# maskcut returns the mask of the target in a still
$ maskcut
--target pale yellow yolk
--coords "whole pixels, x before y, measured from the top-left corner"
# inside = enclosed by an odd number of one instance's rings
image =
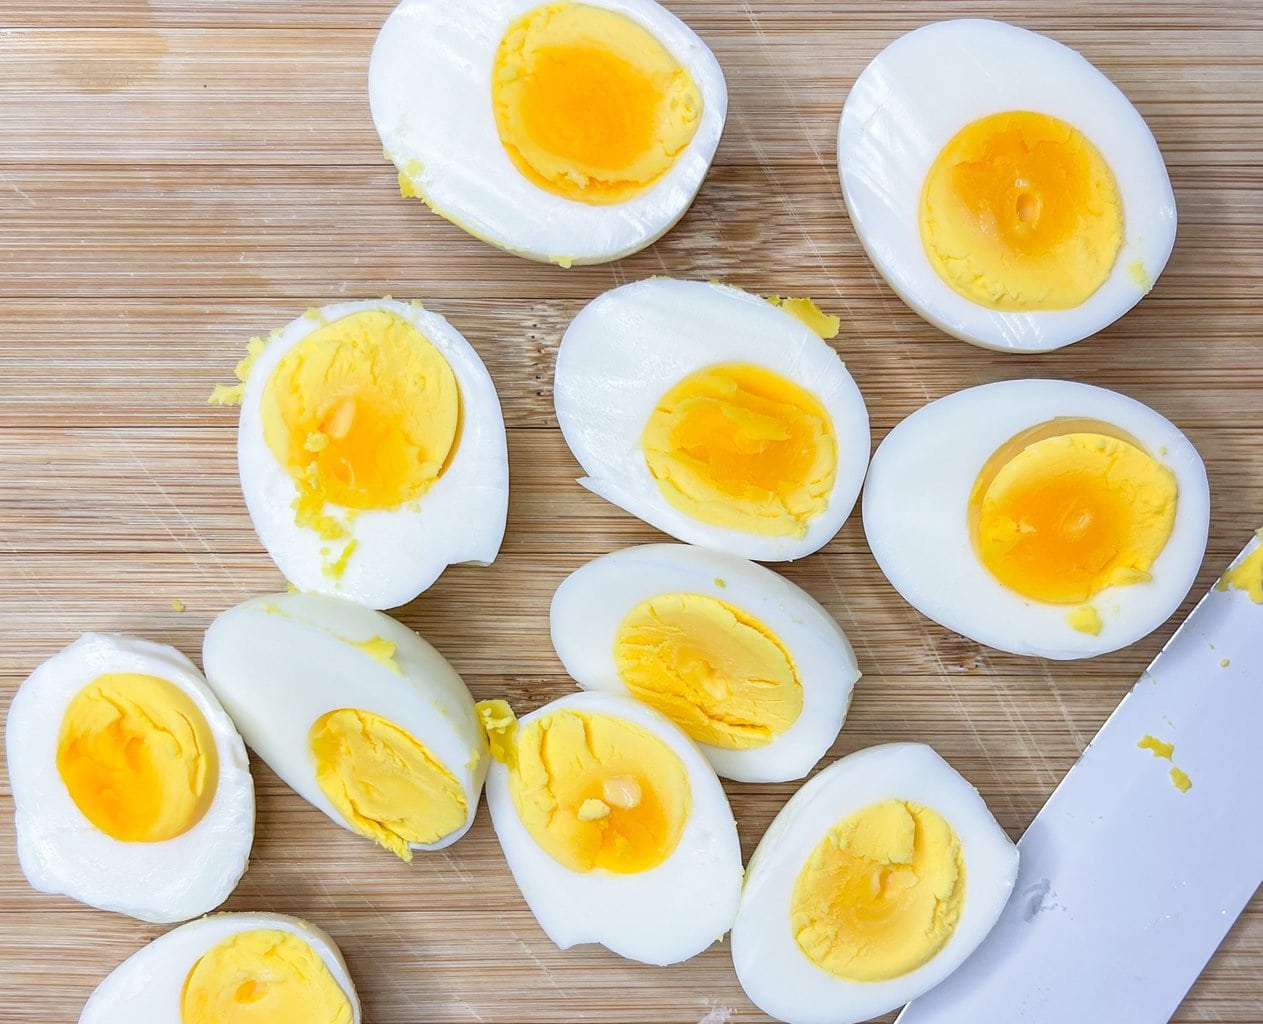
[[[313,723],[308,739],[316,768],[316,777],[322,791],[353,830],[372,839],[407,862],[413,858],[409,843],[430,844],[464,826],[468,807],[465,793],[456,778],[423,744],[385,718],[361,709],[339,709],[326,714]]]
[[[353,1018],[350,1001],[317,952],[307,942],[287,931],[268,929],[240,932],[211,947],[192,967],[184,982],[180,1006],[181,1024],[351,1024]]]
[[[1231,588],[1245,591],[1251,600],[1257,603],[1263,603],[1263,546],[1260,546],[1244,558],[1235,567],[1225,572],[1215,588],[1221,592]],[[1263,540],[1263,530],[1258,530],[1257,535]]]
[[[659,400],[642,433],[641,446],[648,467],[665,499],[676,509],[704,523],[754,534],[803,537],[811,520],[825,509],[836,475],[837,457],[833,423],[818,398],[797,384],[767,369],[747,364],[721,364],[702,369],[682,379]]]
[[[1114,176],[1100,153],[1080,131],[1055,117],[1031,112],[1016,111],[991,115],[966,125],[940,152],[925,178],[920,205],[920,233],[929,261],[945,282],[966,299],[995,310],[1020,311],[1068,309],[1082,304],[1109,278],[1123,241],[1123,207]]]
[[[161,842],[183,834],[199,823],[214,798],[218,776],[217,750],[209,724],[189,695],[167,680],[143,674],[113,673],[99,676],[75,695],[63,715],[58,740],[56,766],[75,805],[95,827],[117,840],[129,842]]]
[[[513,22],[499,45],[492,74],[492,101],[497,128],[503,145],[518,170],[535,185],[565,198],[591,204],[618,203],[639,195],[666,173],[696,133],[702,110],[702,97],[690,74],[652,34],[622,13],[583,4],[560,3],[538,7]]]
[[[677,593],[660,595],[633,608],[622,621],[615,637],[614,655],[618,671],[633,696],[671,718],[695,741],[730,749],[744,749],[766,745],[795,722],[802,710],[802,687],[789,653],[777,638],[760,620],[726,603],[704,595]]]
[[[1142,449],[1134,439],[1103,422],[1066,419],[1049,421],[1017,436],[993,454],[976,481],[970,498],[969,519],[974,547],[984,565],[998,581],[1027,598],[1055,604],[1076,604],[1087,601],[1105,588],[1150,580],[1150,569],[1169,539],[1175,520],[1178,490],[1174,474]]]
[[[269,377],[262,398],[261,413],[264,436],[271,451],[297,484],[296,521],[333,540],[345,535],[345,527],[324,512],[327,503],[353,510],[391,509],[420,497],[438,478],[457,447],[461,416],[459,390],[452,369],[440,351],[410,323],[390,311],[367,310],[339,319],[312,332],[285,355]]]
[[[666,744],[639,725],[609,715],[560,709],[535,719],[517,729],[515,749],[516,767],[509,772],[510,795],[523,825],[536,843],[557,862],[577,873],[601,868],[616,873],[644,872],[664,862],[676,848],[690,811],[691,791],[682,761]]]
[[[791,896],[791,927],[802,953],[823,970],[846,980],[860,982],[883,981],[904,975],[928,962],[949,940],[959,920],[965,893],[965,868],[959,840],[951,826],[935,811],[917,804],[893,799],[870,805],[839,822],[814,849],[799,874]]]

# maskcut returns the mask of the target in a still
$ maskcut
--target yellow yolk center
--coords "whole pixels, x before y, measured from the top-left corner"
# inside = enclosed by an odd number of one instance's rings
[[[1263,546],[1259,546],[1236,565],[1224,574],[1215,588],[1220,591],[1238,589],[1246,592],[1251,600],[1257,603],[1263,603]],[[1263,530],[1258,530],[1257,535],[1263,540]]]
[[[729,749],[744,749],[766,745],[795,722],[802,710],[802,687],[789,654],[776,636],[758,619],[720,600],[698,594],[663,594],[635,606],[622,621],[615,637],[614,654],[618,671],[634,697],[668,716],[696,741]]]
[[[184,982],[180,1005],[180,1024],[351,1024],[353,1017],[350,1001],[316,951],[307,942],[286,930],[260,929],[238,933],[212,946],[192,967]]]
[[[218,774],[216,746],[208,722],[188,694],[167,680],[143,674],[113,673],[99,676],[75,695],[63,715],[58,740],[56,766],[75,805],[95,827],[117,840],[128,842],[161,842],[183,834],[199,823],[214,798]]]
[[[659,400],[642,433],[641,446],[648,467],[665,499],[675,508],[700,522],[754,534],[803,537],[811,520],[825,509],[836,476],[837,458],[833,425],[826,409],[814,395],[793,382],[769,370],[746,364],[721,364],[702,369],[682,379]]]
[[[454,372],[440,351],[410,323],[390,311],[368,310],[339,319],[312,332],[285,355],[269,377],[262,397],[261,414],[265,440],[278,462],[285,467],[297,485],[296,520],[330,540],[343,536],[346,529],[324,511],[327,503],[355,510],[391,509],[420,497],[439,477],[457,446],[462,409]]]
[[[691,791],[682,761],[665,743],[637,724],[605,714],[560,710],[539,717],[516,729],[515,767],[510,759],[509,788],[518,815],[534,841],[560,864],[579,873],[601,868],[615,873],[634,873],[652,869],[667,859],[676,848],[690,811]]]
[[[815,848],[799,873],[790,899],[791,928],[801,950],[815,965],[844,980],[873,983],[899,977],[925,964],[947,943],[958,923],[965,893],[965,869],[960,842],[953,829],[936,811],[913,803],[891,799],[871,805],[838,822]]]
[[[535,185],[565,198],[591,204],[618,203],[640,194],[667,172],[698,130],[703,98],[689,73],[653,35],[622,13],[583,4],[562,3],[538,7],[513,22],[499,45],[492,74],[492,100],[497,129],[507,152],[518,170]]]
[[[1002,583],[1025,597],[1054,604],[1079,604],[1107,588],[1146,581],[1173,528],[1177,503],[1177,482],[1172,472],[1143,450],[1133,438],[1103,422],[1066,419],[1041,424],[1013,438],[993,455],[976,480],[970,500],[970,526],[975,549],[986,568]]]
[[[1010,311],[1055,310],[1079,306],[1109,278],[1123,241],[1123,207],[1114,176],[1101,154],[1079,130],[1055,117],[1031,112],[1016,111],[990,115],[967,125],[942,149],[925,178],[920,204],[921,239],[930,262],[945,282],[965,298],[991,309]]]
[[[328,799],[354,831],[371,838],[407,862],[413,858],[408,843],[430,844],[459,829],[466,821],[468,807],[465,793],[456,778],[426,747],[390,721],[366,710],[340,709],[325,714],[312,725],[308,741],[315,762],[317,782]]]

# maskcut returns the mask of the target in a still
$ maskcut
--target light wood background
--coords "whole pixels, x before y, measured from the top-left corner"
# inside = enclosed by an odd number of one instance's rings
[[[284,584],[253,534],[234,475],[235,414],[205,405],[212,384],[227,381],[245,339],[326,301],[385,294],[417,298],[449,317],[480,351],[499,388],[509,432],[512,489],[508,536],[492,568],[455,568],[399,615],[449,657],[478,697],[507,696],[522,712],[571,689],[548,643],[547,602],[562,576],[594,555],[660,535],[581,489],[550,408],[554,349],[570,317],[599,291],[655,273],[722,279],[767,294],[810,294],[844,320],[837,344],[868,400],[877,439],[925,401],[979,382],[1041,374],[1117,387],[1174,419],[1201,449],[1210,473],[1214,514],[1200,592],[1263,521],[1263,7],[1257,3],[923,3],[671,0],[714,50],[727,73],[732,110],[714,168],[690,214],[657,246],[617,264],[569,271],[528,263],[482,245],[398,193],[370,121],[364,86],[368,54],[390,0],[5,0],[0,3],[0,706],[35,665],[86,630],[121,630],[175,645],[196,659],[207,621],[231,604]],[[1079,48],[1113,79],[1148,118],[1167,160],[1181,212],[1177,249],[1151,296],[1098,337],[1047,357],[1001,357],[944,337],[908,311],[874,274],[845,218],[834,161],[835,124],[849,84],[880,47],[927,20],[969,13],[1006,18]],[[509,877],[484,811],[461,844],[407,866],[329,822],[255,763],[259,808],[253,864],[227,907],[299,913],[329,930],[344,950],[371,1022],[746,1022],[763,1020],[736,985],[725,946],[667,970],[628,964],[598,948],[558,952],[539,931]],[[833,755],[891,739],[929,741],[978,787],[1003,825],[1016,837],[1174,627],[1171,622],[1128,651],[1063,665],[995,654],[929,623],[902,602],[875,567],[855,515],[823,551],[784,570],[834,612],[853,640],[865,675]],[[71,1021],[103,975],[163,930],[29,890],[15,860],[8,779],[0,783],[0,1021]],[[1179,1011],[1177,1021],[1263,1022],[1263,908],[1257,898]],[[747,855],[793,787],[728,785]]]

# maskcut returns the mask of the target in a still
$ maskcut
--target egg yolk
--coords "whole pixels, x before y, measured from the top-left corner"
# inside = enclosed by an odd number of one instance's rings
[[[512,23],[498,47],[492,74],[492,103],[499,136],[514,165],[530,182],[560,197],[589,204],[620,203],[642,193],[666,173],[694,136],[701,117],[702,97],[690,74],[651,33],[623,13],[584,4],[562,3],[536,7]]]
[[[611,715],[560,709],[537,718],[516,730],[514,749],[510,758],[509,791],[518,815],[533,840],[558,863],[578,873],[598,869],[627,874],[650,870],[665,861],[677,846],[690,811],[691,793],[684,765],[674,751],[645,728]]]
[[[1216,590],[1223,591],[1230,589],[1238,589],[1246,592],[1251,600],[1257,603],[1263,603],[1263,546],[1260,546],[1239,562],[1236,566],[1224,573],[1216,586]],[[1263,529],[1256,532],[1263,541]]]
[[[419,498],[440,476],[456,449],[461,421],[460,395],[454,374],[445,357],[415,326],[391,311],[366,309],[320,327],[299,342],[282,358],[266,382],[261,404],[262,428],[268,448],[297,484],[296,521],[332,540],[345,535],[345,527],[325,512],[327,503],[354,510],[387,510]]]
[[[235,934],[211,947],[191,968],[185,980],[180,1001],[180,1024],[351,1024],[353,1016],[350,1000],[311,945],[292,933],[274,929],[258,929]]]
[[[55,764],[74,804],[95,827],[115,839],[126,842],[161,842],[184,834],[201,820],[214,798],[218,776],[217,750],[209,724],[189,695],[166,679],[135,673],[110,673],[99,676],[73,696],[61,720]]]
[[[791,657],[774,633],[756,618],[720,600],[698,594],[674,593],[659,595],[634,607],[622,621],[615,636],[614,653],[617,669],[633,696],[671,718],[695,741],[729,749],[745,749],[766,745],[795,722],[802,710],[803,691]]]
[[[317,781],[327,798],[353,830],[372,839],[407,862],[413,858],[409,843],[430,844],[464,826],[468,808],[465,793],[456,778],[423,744],[385,718],[361,709],[338,709],[322,716],[310,727],[309,744],[315,763]]]
[[[833,423],[818,398],[794,382],[762,367],[746,364],[721,364],[699,370],[682,379],[659,400],[642,431],[641,446],[646,463],[664,498],[676,509],[701,522],[753,534],[804,537],[811,520],[825,509],[836,475],[837,457]]]
[[[971,492],[969,516],[973,545],[981,561],[996,579],[1024,597],[1055,604],[1080,604],[1106,588],[1146,581],[1173,528],[1177,503],[1177,484],[1173,473],[1147,453],[1134,438],[1104,422],[1061,418],[1035,426],[1007,442],[986,463]]]
[[[1067,123],[1045,114],[1014,110],[989,116],[968,124],[949,141],[932,164],[923,185],[919,217],[922,242],[930,262],[944,281],[963,297],[990,309],[1008,311],[1058,310],[1079,306],[1109,278],[1123,241],[1123,205],[1109,165],[1085,135]]]
[[[892,798],[868,806],[837,823],[815,847],[797,877],[790,900],[791,927],[799,948],[815,965],[842,979],[858,982],[875,982],[899,977],[925,964],[945,946],[958,924],[965,894],[965,867],[959,839],[947,821],[933,809]]]

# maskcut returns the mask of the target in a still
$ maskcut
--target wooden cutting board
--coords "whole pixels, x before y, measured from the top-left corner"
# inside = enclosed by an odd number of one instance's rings
[[[1118,388],[1160,410],[1187,431],[1208,463],[1215,510],[1200,593],[1263,518],[1263,12],[1258,3],[923,3],[677,0],[671,4],[712,46],[727,74],[732,108],[714,169],[689,215],[658,245],[618,264],[566,271],[516,259],[478,243],[398,193],[370,121],[364,86],[368,54],[390,0],[97,0],[6,0],[0,8],[0,707],[33,667],[85,630],[121,630],[175,645],[196,658],[206,623],[223,608],[284,583],[252,533],[235,478],[235,415],[205,405],[212,384],[228,380],[244,339],[331,300],[382,295],[417,297],[452,320],[479,350],[498,385],[509,431],[512,489],[508,536],[492,568],[455,568],[399,615],[450,658],[478,697],[507,696],[522,712],[571,689],[549,645],[546,608],[562,576],[595,555],[660,535],[579,488],[549,401],[554,352],[569,318],[599,291],[652,274],[723,279],[765,294],[809,294],[843,318],[839,349],[867,397],[877,439],[925,401],[979,382],[1044,374]],[[1045,358],[998,356],[946,338],[911,314],[872,272],[842,209],[833,153],[837,116],[849,85],[871,56],[901,33],[949,13],[1003,17],[1079,48],[1128,94],[1151,124],[1169,165],[1182,221],[1174,256],[1151,296],[1097,338]],[[408,866],[333,825],[255,763],[260,811],[252,866],[226,907],[296,913],[328,929],[344,950],[371,1022],[585,1021],[725,1024],[765,1020],[742,996],[724,946],[668,970],[628,964],[598,948],[558,952],[539,931],[510,879],[484,811],[460,844]],[[887,740],[929,741],[978,787],[1003,825],[1016,837],[1173,628],[1172,622],[1129,650],[1082,663],[1058,664],[1001,655],[944,631],[909,609],[879,574],[854,516],[825,550],[783,570],[830,608],[851,636],[865,674],[834,755]],[[15,860],[7,779],[0,790],[0,1021],[71,1021],[106,972],[163,930],[29,890]],[[1263,1022],[1263,905],[1256,899],[1177,1014],[1179,1021]],[[746,855],[794,786],[729,785]]]

